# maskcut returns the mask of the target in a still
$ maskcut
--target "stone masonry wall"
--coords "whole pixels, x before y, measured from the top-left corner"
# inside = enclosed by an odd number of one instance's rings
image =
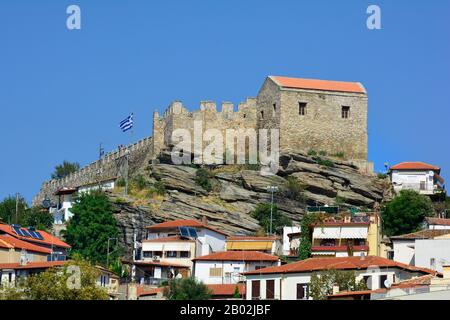
[[[58,190],[62,188],[75,188],[98,183],[102,181],[116,179],[120,174],[119,172],[118,159],[125,155],[125,149],[109,152],[101,159],[91,163],[78,171],[67,176],[61,179],[54,179],[44,182],[38,194],[33,198],[32,205],[37,205],[41,203],[43,199],[47,196],[54,200],[56,200],[53,195]],[[152,153],[153,139],[149,137],[141,140],[128,146],[127,147],[130,152],[129,161],[129,168],[130,172],[140,169],[151,154]]]

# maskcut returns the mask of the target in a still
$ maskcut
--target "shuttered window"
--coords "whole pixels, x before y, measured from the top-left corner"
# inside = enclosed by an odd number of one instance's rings
[[[266,299],[274,299],[275,284],[275,280],[267,280],[266,283]]]
[[[258,280],[253,280],[252,283],[252,299],[255,300],[259,300],[260,298],[260,281]]]
[[[297,283],[297,300],[305,300],[309,298],[309,288],[308,284],[303,283],[299,283],[298,285]]]
[[[222,268],[210,268],[209,271],[210,277],[221,277],[222,275]]]

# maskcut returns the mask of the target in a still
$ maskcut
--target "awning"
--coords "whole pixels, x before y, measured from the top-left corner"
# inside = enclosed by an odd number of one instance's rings
[[[167,244],[163,244],[163,251],[190,251],[191,249],[191,244],[189,243],[165,243]]]
[[[227,244],[227,250],[271,250],[272,248],[272,241],[228,241]]]
[[[313,237],[316,239],[339,239],[340,237],[340,227],[323,227],[319,226],[314,228]]]
[[[343,227],[345,228],[341,228],[341,238],[344,239],[367,239],[368,233],[368,228],[366,227]]]
[[[368,227],[364,226],[365,227],[356,226],[334,227],[321,227],[319,226],[314,229],[313,236],[316,239],[367,239],[368,233]]]

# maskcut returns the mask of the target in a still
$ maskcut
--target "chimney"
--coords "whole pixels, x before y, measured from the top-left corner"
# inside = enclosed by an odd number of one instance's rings
[[[340,291],[340,289],[338,285],[333,285],[332,290],[332,294],[335,295],[339,293]]]
[[[207,225],[208,225],[208,221],[206,216],[202,216],[201,220],[202,224]]]

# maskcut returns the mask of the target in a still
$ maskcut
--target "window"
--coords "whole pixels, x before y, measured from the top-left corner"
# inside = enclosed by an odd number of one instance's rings
[[[252,283],[252,300],[259,300],[260,298],[260,281],[258,280],[253,280]]]
[[[388,251],[387,256],[388,259],[393,260],[394,260],[394,251]]]
[[[263,119],[264,119],[264,111],[260,111],[260,118]]]
[[[387,275],[380,275],[380,282],[379,287],[382,288],[387,288],[386,283],[387,279]]]
[[[426,182],[424,181],[420,181],[420,190],[425,190],[426,188]]]
[[[297,286],[297,300],[307,300],[309,297],[309,285],[304,283],[298,283]]]
[[[255,266],[255,270],[257,270],[265,268],[265,266]]]
[[[435,258],[430,258],[430,267],[433,271],[434,270],[436,269],[436,265]]]
[[[336,244],[336,240],[334,239],[323,239],[322,241],[321,239],[320,246],[335,246]]]
[[[221,277],[222,275],[222,268],[218,268],[214,267],[209,269],[209,273],[210,277]]]
[[[153,256],[153,252],[151,251],[144,251],[143,254],[144,258],[151,258]]]
[[[366,240],[364,239],[355,239],[354,242],[355,246],[365,246],[366,244]]]
[[[166,253],[166,257],[169,258],[176,258],[177,256],[177,251],[167,251]]]
[[[371,276],[366,276],[368,275],[364,276],[363,275],[363,280],[367,287],[370,288],[372,284],[371,281]]]
[[[342,118],[346,119],[350,117],[350,107],[348,106],[342,106]]]
[[[243,117],[244,118],[246,118],[246,114],[244,112]]]
[[[303,116],[306,115],[306,107],[307,103],[301,102],[299,102],[299,115]]]
[[[190,252],[188,251],[181,251],[180,254],[180,258],[189,258],[190,256]]]
[[[273,116],[275,116],[277,109],[276,103],[274,103],[273,106]]]
[[[266,283],[266,299],[274,299],[275,281],[276,280],[267,280]]]

